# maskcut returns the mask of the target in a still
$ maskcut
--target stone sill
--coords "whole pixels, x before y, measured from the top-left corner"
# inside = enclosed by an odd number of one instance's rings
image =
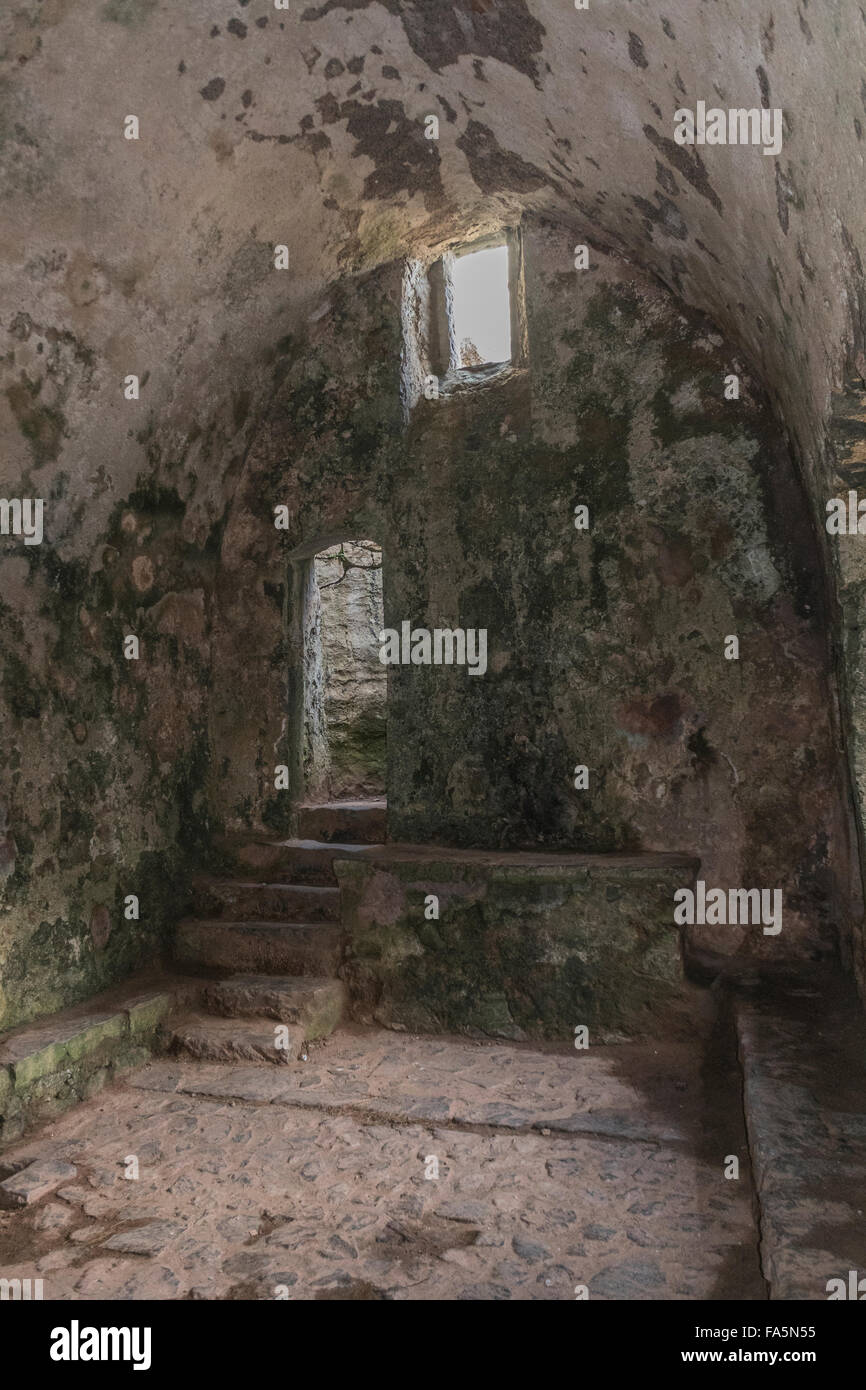
[[[523,379],[529,374],[526,367],[515,366],[512,362],[504,362],[481,367],[452,369],[440,379],[440,401],[449,399],[467,392],[474,392],[487,386],[502,385],[508,382]]]

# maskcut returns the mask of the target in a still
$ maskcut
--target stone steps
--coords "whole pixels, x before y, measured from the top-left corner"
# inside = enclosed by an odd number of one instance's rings
[[[334,843],[379,844],[385,841],[387,805],[384,799],[364,801],[336,801],[318,804],[308,803],[297,806],[297,834],[299,838]]]
[[[237,880],[200,879],[195,883],[196,901],[200,904],[204,916],[235,921],[286,921],[299,923],[338,922],[340,914],[339,889],[334,885],[325,885]]]
[[[303,1025],[286,1025],[276,1024],[269,1018],[251,1018],[240,1021],[233,1018],[216,1017],[208,1013],[191,1012],[171,1022],[168,1050],[176,1055],[185,1054],[198,1060],[212,1062],[263,1062],[280,1065],[298,1060],[304,1051],[305,1035]]]
[[[354,859],[365,856],[381,847],[373,844],[364,845],[348,842],[330,844],[314,840],[291,839],[279,845],[281,868],[298,884],[337,886],[337,881],[332,864],[336,858]]]
[[[341,961],[343,932],[340,924],[331,922],[299,923],[284,921],[230,921],[222,919],[184,919],[178,926],[175,944],[176,961],[184,967],[279,975],[334,975]]]
[[[266,876],[271,884],[284,883],[291,886],[319,886],[336,887],[336,877],[333,870],[334,858],[352,858],[363,856],[382,848],[382,845],[335,842],[331,843],[293,838],[283,841],[252,841],[239,843],[225,849],[238,873],[242,875]]]
[[[212,1014],[227,1018],[259,1017],[300,1026],[309,1041],[329,1035],[339,1021],[345,1001],[345,987],[341,981],[319,976],[277,976],[240,974],[224,980],[209,982],[202,991],[202,1004]]]
[[[231,977],[205,983],[199,996],[202,1010],[176,1022],[171,1034],[173,1049],[210,1061],[287,1061],[297,1057],[301,1042],[327,1036],[338,1024],[345,1002],[345,986],[334,977],[342,962],[344,934],[340,917],[340,895],[333,867],[334,859],[371,851],[385,839],[386,803],[382,800],[301,804],[295,813],[300,838],[281,842],[256,841],[223,843],[221,849],[239,877],[200,877],[193,886],[202,917],[183,919],[176,930],[175,958],[187,971],[232,972]],[[274,1021],[292,1030],[292,1048],[287,1052],[274,1048]]]

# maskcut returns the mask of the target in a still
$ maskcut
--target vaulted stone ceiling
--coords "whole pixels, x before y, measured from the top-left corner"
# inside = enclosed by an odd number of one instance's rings
[[[216,6],[211,0],[22,0],[7,7],[0,23],[4,303],[18,303],[20,315],[3,326],[17,348],[11,395],[3,396],[3,452],[12,478],[35,461],[33,443],[18,427],[29,406],[18,387],[42,365],[23,342],[30,320],[56,365],[39,403],[56,414],[31,424],[44,455],[61,453],[73,472],[129,473],[147,466],[143,445],[129,438],[129,414],[118,388],[123,374],[148,375],[133,437],[148,418],[166,448],[195,421],[229,410],[224,424],[230,438],[231,388],[300,317],[310,315],[332,279],[480,225],[514,217],[521,207],[546,207],[576,230],[624,250],[705,310],[739,340],[777,400],[808,467],[816,467],[820,425],[846,359],[861,346],[866,10],[855,0],[821,4],[591,0],[585,11],[564,0],[328,1],[276,11],[270,0]],[[784,110],[784,146],[776,159],[751,146],[690,149],[673,144],[674,109],[700,101]],[[271,246],[290,246],[291,271],[273,272]],[[140,140],[123,139],[127,113],[140,117]],[[440,140],[424,139],[423,117],[440,117]]]

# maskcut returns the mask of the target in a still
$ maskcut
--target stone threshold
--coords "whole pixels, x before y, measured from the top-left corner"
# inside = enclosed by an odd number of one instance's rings
[[[532,1106],[522,1106],[511,1101],[472,1099],[463,1097],[373,1093],[362,1084],[353,1092],[332,1087],[310,1088],[303,1071],[282,1075],[270,1068],[216,1064],[191,1066],[162,1058],[132,1077],[128,1083],[135,1089],[193,1096],[206,1100],[236,1102],[247,1105],[283,1106],[353,1117],[365,1123],[385,1122],[396,1127],[430,1125],[439,1129],[481,1134],[505,1131],[515,1135],[572,1138],[579,1135],[593,1140],[651,1146],[694,1146],[694,1136],[689,1125],[654,1114],[639,1104],[630,1110],[608,1106],[576,1111],[563,1104],[559,1093],[546,1106],[536,1098]],[[545,1055],[528,1051],[522,1055],[527,1067]]]

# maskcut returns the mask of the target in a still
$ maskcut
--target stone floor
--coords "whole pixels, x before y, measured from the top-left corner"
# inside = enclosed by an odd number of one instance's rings
[[[345,1029],[311,1051],[307,1062],[284,1067],[155,1061],[2,1154],[0,1167],[8,1174],[32,1159],[72,1164],[77,1173],[52,1180],[40,1201],[0,1215],[0,1276],[42,1279],[45,1299],[243,1298],[449,1300],[576,1299],[659,1299],[766,1298],[758,1263],[750,1177],[733,1049],[705,1025],[702,1038],[545,1052],[528,1047]],[[727,1156],[739,1157],[739,1180],[725,1179]]]

